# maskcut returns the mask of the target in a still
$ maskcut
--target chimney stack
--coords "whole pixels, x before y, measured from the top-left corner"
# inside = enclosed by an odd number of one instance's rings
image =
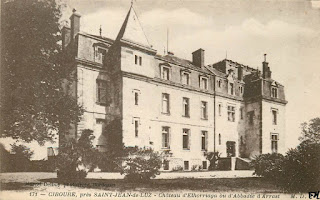
[[[204,50],[200,48],[201,49],[199,49],[192,53],[192,63],[196,66],[200,67],[200,68],[204,67]]]
[[[271,77],[271,71],[269,65],[268,67],[268,62],[266,62],[266,55],[268,54],[264,54],[264,62],[262,62],[263,67],[262,71],[263,71],[262,73],[262,77],[265,79],[270,79]]]
[[[76,34],[79,33],[80,29],[80,19],[81,15],[75,11],[77,10],[75,9],[73,9],[73,13],[70,18],[71,24],[71,40],[73,40],[74,39]]]

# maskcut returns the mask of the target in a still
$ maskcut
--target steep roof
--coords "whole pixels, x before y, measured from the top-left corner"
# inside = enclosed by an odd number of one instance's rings
[[[144,46],[144,47],[151,48],[151,47],[141,25],[141,24],[133,7],[133,5],[131,5],[131,6],[119,32],[117,36],[116,40],[122,40],[129,41],[129,42]]]
[[[204,67],[202,68],[199,67],[194,65],[192,62],[192,61],[180,58],[173,55],[164,55],[166,56],[157,55],[156,58],[157,58],[164,61],[178,65],[191,69],[192,69],[203,72],[204,73],[210,73],[209,70]]]

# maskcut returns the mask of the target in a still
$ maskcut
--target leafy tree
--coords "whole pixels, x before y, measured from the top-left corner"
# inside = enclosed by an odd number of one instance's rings
[[[1,91],[0,107],[1,117],[1,137],[10,137],[23,140],[27,142],[36,141],[40,144],[44,144],[45,141],[51,141],[56,137],[56,133],[67,133],[70,129],[70,124],[78,121],[81,114],[81,109],[77,104],[76,99],[66,92],[70,86],[74,77],[72,76],[73,66],[70,55],[61,52],[61,36],[59,28],[59,20],[61,16],[61,5],[59,5],[53,0],[2,0],[1,13]]]
[[[318,116],[317,118],[311,119],[309,123],[305,122],[301,125],[302,131],[302,136],[298,139],[301,141],[309,140],[313,142],[320,143],[320,119]]]
[[[210,170],[208,171],[216,170],[217,168],[217,163],[220,157],[221,153],[217,152],[206,152],[206,154],[205,154],[207,161],[208,159],[210,164],[208,169]]]
[[[282,179],[281,183],[284,188],[290,191],[303,192],[318,191],[320,187],[320,180],[319,176],[320,168],[320,143],[313,142],[309,140],[304,140],[306,141],[301,142],[299,146],[294,149],[290,149],[285,157],[285,160],[282,165]]]
[[[96,157],[97,151],[93,148],[92,142],[94,138],[92,130],[86,129],[83,130],[79,139],[78,140],[74,139],[70,139],[62,145],[61,145],[59,149],[58,162],[58,178],[65,179],[80,179],[86,177],[88,171],[96,166]]]
[[[29,161],[30,159],[34,153],[35,152],[29,149],[29,148],[24,145],[20,144],[21,145],[14,144],[12,145],[11,146],[11,152],[15,154],[16,156],[21,157],[27,158]]]
[[[97,141],[102,143],[107,144],[104,149],[100,152],[97,153],[97,164],[99,168],[103,171],[119,171],[121,168],[123,159],[127,156],[128,152],[124,146],[123,142],[122,141],[122,131],[121,120],[117,118],[113,120],[104,128],[104,129],[100,139],[104,139],[107,141]]]

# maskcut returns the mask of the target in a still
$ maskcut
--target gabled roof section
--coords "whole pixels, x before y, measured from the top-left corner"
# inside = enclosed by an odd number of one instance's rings
[[[144,47],[151,48],[151,47],[141,25],[141,24],[133,7],[133,5],[131,5],[131,6],[128,13],[120,30],[116,39],[117,41],[122,40],[127,41],[131,43],[133,43],[144,46]]]

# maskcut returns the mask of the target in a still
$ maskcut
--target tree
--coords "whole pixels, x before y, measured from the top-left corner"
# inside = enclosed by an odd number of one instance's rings
[[[117,118],[116,118],[110,122],[104,129],[103,132],[98,140],[98,142],[102,143],[107,144],[102,151],[97,153],[97,164],[99,168],[103,171],[120,171],[123,159],[127,156],[128,152],[124,145],[122,141],[122,130],[121,119]]]
[[[208,171],[216,170],[217,168],[217,163],[220,157],[221,153],[217,152],[206,152],[205,155],[207,160],[209,160],[210,164],[208,169],[210,170]]]
[[[57,177],[63,179],[80,179],[86,177],[88,171],[96,166],[96,158],[97,152],[94,148],[92,142],[94,138],[92,130],[87,129],[83,130],[79,139],[78,140],[74,139],[70,139],[62,145],[61,145],[59,149],[58,162],[58,170]]]
[[[1,10],[1,95],[0,103],[1,137],[10,137],[23,140],[27,142],[36,141],[40,144],[44,144],[45,141],[51,141],[55,138],[57,133],[68,133],[70,129],[70,124],[77,122],[82,111],[77,104],[76,98],[69,95],[66,91],[72,82],[74,77],[72,76],[73,66],[70,55],[61,52],[61,36],[59,28],[59,20],[61,16],[61,5],[59,5],[53,0],[3,0]]]
[[[32,156],[34,153],[35,152],[29,149],[29,148],[24,145],[20,144],[21,145],[14,144],[12,145],[11,146],[11,152],[17,156],[18,157],[23,157],[28,159],[29,160],[30,160]]]
[[[302,134],[300,138],[298,139],[301,141],[309,140],[313,142],[320,143],[320,119],[318,116],[317,118],[311,119],[308,124],[307,122],[302,123],[301,127],[302,129]]]

